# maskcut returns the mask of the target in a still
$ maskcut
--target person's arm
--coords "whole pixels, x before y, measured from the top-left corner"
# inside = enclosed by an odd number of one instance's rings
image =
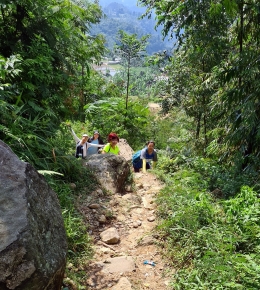
[[[145,174],[146,170],[146,159],[142,159],[142,170]]]
[[[81,146],[85,145],[84,144],[82,139],[79,144]]]
[[[74,130],[70,127],[71,131],[71,133],[76,143],[77,144],[80,140],[80,138],[75,134]]]
[[[105,146],[106,145],[98,144],[94,144],[87,142],[87,146],[88,148],[91,147],[100,147],[101,148]]]
[[[109,149],[110,144],[109,143],[105,145],[101,153],[101,154],[105,154],[109,152],[108,147]]]
[[[146,158],[146,149],[142,149],[140,154],[140,158],[142,161],[142,170],[145,174],[146,170],[146,164],[147,162],[145,156]]]
[[[156,150],[155,152],[154,150],[154,155],[152,165],[152,169],[155,169],[158,159]]]

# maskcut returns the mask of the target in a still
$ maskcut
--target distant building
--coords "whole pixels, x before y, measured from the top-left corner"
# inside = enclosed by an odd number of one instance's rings
[[[119,64],[122,62],[120,60],[116,60],[114,61],[108,61],[108,65]]]
[[[169,77],[165,75],[159,75],[161,76],[157,76],[153,79],[156,81],[168,81]]]

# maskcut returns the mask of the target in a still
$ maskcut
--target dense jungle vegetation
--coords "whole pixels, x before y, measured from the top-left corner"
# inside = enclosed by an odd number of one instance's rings
[[[163,33],[176,35],[178,42],[171,56],[159,52],[147,57],[143,54],[132,55],[128,74],[123,58],[122,69],[114,77],[104,76],[92,69],[92,64],[99,63],[106,52],[104,35],[90,36],[91,27],[102,19],[103,13],[98,3],[82,0],[41,0],[6,0],[1,2],[0,23],[0,137],[22,160],[30,163],[44,174],[49,183],[58,194],[62,208],[69,244],[68,262],[78,265],[91,256],[91,242],[81,217],[74,207],[73,201],[78,193],[71,189],[70,183],[75,183],[79,190],[84,187],[92,191],[95,187],[94,178],[74,156],[75,143],[70,133],[70,125],[78,135],[98,129],[103,137],[113,130],[127,140],[134,150],[141,148],[146,140],[151,138],[155,140],[159,158],[156,172],[167,185],[158,198],[160,224],[158,233],[168,261],[177,270],[172,280],[172,289],[260,289],[260,205],[259,201],[260,121],[260,4],[258,0],[210,0],[206,1],[188,0],[139,0],[139,4],[146,6],[146,15],[155,10],[158,23],[164,27]],[[160,115],[156,118],[150,114],[147,106],[148,102],[159,102],[162,108]],[[120,43],[128,43],[130,49],[138,40],[138,36],[125,34]],[[81,273],[69,271],[69,275],[81,289]],[[127,90],[130,96],[126,101]]]

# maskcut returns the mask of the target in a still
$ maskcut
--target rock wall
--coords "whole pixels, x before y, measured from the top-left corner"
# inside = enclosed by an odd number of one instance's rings
[[[118,144],[120,151],[120,156],[124,157],[129,164],[131,164],[132,156],[134,152],[133,150],[128,143],[126,139],[120,139]]]
[[[58,199],[56,195],[48,185],[43,176],[39,174],[30,164],[20,161],[18,157],[13,153],[9,147],[0,140],[0,250],[0,290],[14,289],[21,290],[56,290],[61,289],[66,263],[67,246],[66,235]]]

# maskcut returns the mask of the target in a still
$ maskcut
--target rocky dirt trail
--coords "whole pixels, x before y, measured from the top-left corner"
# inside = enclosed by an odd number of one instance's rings
[[[113,194],[108,198],[104,196],[101,190],[97,190],[89,199],[84,202],[79,203],[79,209],[86,218],[86,220],[90,226],[88,231],[94,240],[94,257],[87,269],[88,277],[86,283],[87,289],[138,290],[144,289],[157,290],[167,290],[170,278],[167,266],[160,255],[160,250],[156,244],[157,237],[154,231],[156,224],[156,207],[154,200],[163,185],[152,173],[139,173],[134,173],[134,189],[124,194]],[[144,264],[145,261],[154,262],[154,265]]]

